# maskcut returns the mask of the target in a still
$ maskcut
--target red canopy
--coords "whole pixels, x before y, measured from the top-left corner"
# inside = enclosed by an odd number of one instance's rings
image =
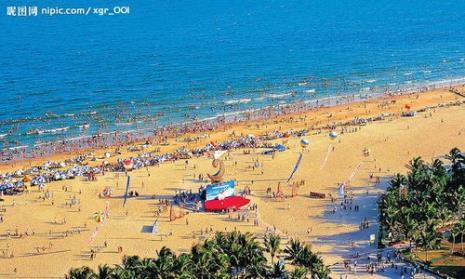
[[[240,196],[231,196],[226,198],[222,200],[215,199],[217,200],[210,200],[205,202],[205,210],[208,211],[221,211],[230,209],[237,210],[246,205],[250,202],[250,200],[242,197]]]

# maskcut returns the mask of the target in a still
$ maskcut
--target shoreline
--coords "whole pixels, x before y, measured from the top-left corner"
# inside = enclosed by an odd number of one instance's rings
[[[50,152],[42,156],[34,156],[30,154],[28,158],[23,155],[19,159],[9,161],[1,160],[0,171],[12,170],[19,165],[23,167],[53,161],[62,160],[85,154],[101,154],[113,149],[127,147],[133,145],[142,145],[147,142],[156,146],[169,146],[163,143],[174,141],[179,145],[178,139],[182,137],[186,138],[211,137],[210,133],[219,134],[218,131],[234,130],[270,122],[281,121],[286,118],[310,116],[328,111],[336,111],[344,106],[353,107],[362,104],[368,105],[378,103],[396,102],[412,96],[419,96],[424,94],[441,93],[451,93],[451,89],[460,88],[462,93],[465,88],[464,79],[456,79],[457,83],[453,83],[437,88],[437,83],[431,83],[432,88],[426,87],[417,88],[413,90],[400,91],[387,94],[373,94],[362,99],[362,95],[331,96],[308,101],[254,109],[252,113],[238,112],[249,116],[240,118],[235,117],[228,120],[218,116],[204,120],[187,122],[174,125],[169,125],[159,128],[153,129],[151,133],[140,134],[150,129],[145,129],[141,131],[135,130],[107,132],[96,135],[75,138],[59,141],[38,144],[41,146],[49,146],[53,149],[57,149],[54,144],[62,145],[61,150]],[[77,148],[74,139],[92,139],[96,141],[103,136],[118,135],[127,135],[127,141],[116,140],[110,144],[104,141],[98,143],[94,146],[88,146],[81,148]],[[13,151],[22,150],[23,154],[28,146],[21,146],[9,149]],[[3,160],[4,155],[4,150],[0,153]],[[188,147],[192,142],[184,142]],[[460,100],[460,96],[456,95],[456,100]],[[327,103],[320,103],[321,100],[328,101]],[[190,124],[196,127],[188,129]],[[368,112],[363,116],[371,116]],[[168,148],[169,152],[175,149]],[[371,114],[373,118],[378,115]],[[311,130],[315,129],[313,124]],[[334,104],[330,103],[334,99]],[[351,118],[346,116],[347,120]]]
[[[316,99],[302,100],[287,104],[267,105],[263,107],[223,113],[197,120],[191,120],[173,124],[164,124],[159,127],[152,128],[132,129],[124,131],[117,130],[97,133],[92,135],[74,136],[66,138],[32,144],[26,144],[10,147],[3,147],[0,152],[0,164],[5,164],[38,158],[45,158],[62,153],[74,153],[85,152],[89,149],[108,147],[113,147],[118,145],[144,141],[154,136],[171,137],[185,134],[210,131],[216,129],[221,129],[225,125],[236,125],[246,122],[265,121],[271,118],[294,114],[305,113],[322,108],[330,107],[379,99],[413,94],[456,87],[463,87],[465,83],[465,77],[446,80],[432,81],[426,81],[412,87],[408,84],[399,85],[397,90],[390,91],[386,89],[382,92],[376,92],[371,90],[381,89],[380,86],[369,87],[369,90],[341,95],[339,94],[326,96]],[[93,146],[88,142],[102,140]],[[9,134],[2,134],[0,138],[4,139]],[[47,147],[60,150],[51,152]],[[51,129],[66,130],[70,127]],[[260,118],[265,113],[268,119]],[[88,145],[81,148],[75,146],[79,145]],[[224,102],[223,107],[228,106]],[[283,95],[292,94],[292,92]]]

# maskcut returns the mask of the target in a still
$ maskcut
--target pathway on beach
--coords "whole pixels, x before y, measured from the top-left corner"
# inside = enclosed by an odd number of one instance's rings
[[[418,278],[435,279],[440,277],[428,272],[425,272],[419,269],[415,269],[412,265],[398,260],[394,260],[390,263],[383,262],[381,263],[377,263],[379,269],[373,274],[367,272],[367,266],[371,263],[377,262],[378,253],[382,255],[382,261],[386,261],[388,253],[392,253],[392,249],[388,249],[378,252],[376,250],[364,255],[357,259],[352,259],[351,267],[350,271],[344,267],[344,263],[338,263],[330,267],[332,275],[335,279],[340,278],[349,279],[354,278],[406,278],[404,279],[413,278]],[[355,269],[354,267],[354,262],[358,263]],[[402,277],[401,271],[404,273],[404,277]]]
[[[377,218],[378,214],[377,205],[379,194],[383,192],[387,187],[389,183],[389,179],[383,179],[372,192],[355,191],[354,203],[360,205],[360,211],[356,214],[352,211],[346,211],[340,210],[335,214],[330,214],[326,217],[344,225],[360,222],[360,216],[367,217],[370,223],[370,228],[348,233],[341,235],[332,235],[324,238],[320,238],[315,242],[321,242],[330,243],[336,248],[326,253],[343,258],[345,260],[337,262],[330,266],[332,276],[335,278],[418,278],[441,278],[432,274],[422,272],[411,265],[393,257],[393,248],[388,248],[379,250],[375,247],[378,239],[378,227]],[[368,265],[376,265],[375,272],[372,274],[368,272]],[[377,235],[374,244],[370,245],[369,239],[371,234]],[[348,264],[345,268],[344,261]],[[378,256],[382,259],[378,262]]]

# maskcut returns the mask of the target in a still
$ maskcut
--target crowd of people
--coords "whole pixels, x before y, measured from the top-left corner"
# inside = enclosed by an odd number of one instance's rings
[[[0,193],[12,194],[25,190],[27,184],[43,188],[46,183],[59,180],[72,179],[76,177],[86,177],[90,180],[96,179],[96,175],[109,171],[126,171],[124,160],[132,160],[132,169],[137,169],[157,165],[165,161],[175,161],[181,159],[187,159],[193,156],[201,156],[217,150],[230,150],[240,148],[265,148],[274,147],[265,142],[270,139],[285,138],[291,136],[301,136],[309,131],[303,130],[296,131],[292,130],[282,132],[276,130],[259,136],[249,135],[243,135],[226,140],[220,143],[211,142],[203,146],[190,149],[182,147],[171,153],[159,154],[155,151],[149,152],[141,152],[137,155],[126,159],[118,158],[115,163],[109,163],[105,158],[121,154],[120,147],[116,148],[114,154],[106,153],[100,166],[89,166],[88,161],[94,161],[98,160],[90,153],[86,155],[81,155],[59,162],[48,161],[40,165],[5,173],[0,173]],[[155,130],[156,144],[162,144],[167,141],[167,134],[174,135],[179,135],[183,132],[196,132],[213,130],[219,122],[204,122],[184,125],[182,129],[176,126],[166,126]],[[112,144],[134,143],[138,136],[128,133],[120,133],[116,132],[94,136],[85,141],[85,145],[93,148],[106,147]],[[386,115],[382,114],[376,117],[356,118],[350,121],[329,124],[319,129],[333,129],[337,126],[341,126],[341,133],[350,131],[348,127],[385,119]],[[280,114],[295,113],[307,107],[301,103],[282,107]],[[460,105],[465,102],[460,100],[451,103],[428,107],[427,109],[434,109],[438,107]],[[266,118],[276,112],[264,110],[260,115]],[[62,150],[71,151],[66,141],[62,141],[58,146],[68,146]],[[150,145],[149,137],[147,138],[144,146]],[[127,146],[128,150],[136,146],[132,144]],[[109,139],[111,134],[115,138]]]
[[[347,278],[348,274],[360,274],[361,272],[365,272],[371,275],[378,274],[385,274],[385,276],[395,276],[402,279],[409,278],[415,278],[417,274],[422,274],[426,276],[427,271],[425,271],[426,266],[421,266],[417,264],[411,264],[404,259],[402,252],[398,250],[387,249],[385,250],[379,250],[378,252],[364,255],[356,254],[353,259],[343,261],[343,271],[339,276],[340,279]]]
[[[39,143],[32,146],[23,145],[17,143],[18,146],[10,147],[8,142],[4,137],[10,133],[3,135],[3,148],[0,152],[0,162],[9,162],[37,158],[58,154],[74,152],[74,153],[120,145],[125,144],[129,144],[143,140],[150,134],[157,138],[157,144],[166,144],[168,138],[188,134],[192,134],[222,129],[226,126],[247,121],[257,121],[273,119],[278,116],[305,112],[327,106],[353,102],[357,100],[367,99],[356,95],[345,96],[331,97],[319,100],[302,101],[297,103],[275,106],[269,106],[261,109],[251,110],[229,116],[219,116],[214,119],[190,121],[186,123],[170,124],[158,127],[152,130],[140,130],[103,132],[99,130],[96,134]],[[341,125],[362,125],[372,121],[382,120],[389,115],[382,115],[366,118],[356,118]],[[398,92],[388,93],[388,95],[407,94],[412,92],[409,91],[405,92]],[[190,138],[193,142],[199,138]]]

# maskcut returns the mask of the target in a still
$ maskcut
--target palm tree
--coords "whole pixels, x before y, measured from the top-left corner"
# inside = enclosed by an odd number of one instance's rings
[[[133,256],[124,256],[122,261],[122,265],[125,269],[132,270],[137,270],[138,266],[142,265],[141,264],[141,262],[139,256],[135,255]]]
[[[278,262],[278,263],[273,264],[271,268],[269,273],[267,274],[267,278],[284,278],[286,274],[285,266]]]
[[[174,264],[174,268],[178,273],[180,277],[183,273],[184,274],[188,275],[193,267],[193,265],[190,254],[184,253],[176,257]]]
[[[428,167],[425,163],[420,157],[416,157],[411,161],[407,167],[410,171],[407,177],[407,183],[409,190],[414,191],[420,192],[424,191],[428,189],[429,183],[427,183],[428,171]]]
[[[330,278],[329,277],[330,271],[328,267],[324,265],[322,260],[318,256],[318,260],[316,261],[315,262],[313,266],[313,271],[316,276],[317,274],[317,278],[322,279]]]
[[[267,268],[267,262],[266,258],[264,254],[264,249],[256,239],[250,234],[245,233],[242,241],[243,249],[242,264],[245,268],[246,277],[253,278],[261,278],[266,276]]]
[[[112,279],[131,279],[135,277],[135,273],[133,270],[127,269],[123,266],[121,265],[117,265],[113,272],[111,276]]]
[[[109,279],[111,278],[113,273],[113,269],[106,264],[102,265],[99,265],[98,267],[97,278],[100,279]]]
[[[302,255],[304,247],[304,245],[298,240],[291,239],[290,241],[290,245],[287,246],[284,250],[284,252],[288,255],[286,255],[285,259],[290,261],[294,265],[303,265],[302,258],[301,254]]]
[[[301,279],[306,278],[308,272],[305,268],[297,266],[289,275],[289,278],[292,279]]]
[[[456,237],[461,233],[460,223],[456,223],[451,227],[451,231],[452,241],[451,253],[453,254],[455,250]]]
[[[446,157],[452,163],[448,172],[440,160],[434,160],[431,164],[427,164],[419,157],[413,159],[408,165],[409,171],[406,176],[399,174],[392,178],[390,186],[380,199],[378,203],[379,210],[380,234],[385,240],[385,235],[389,236],[390,240],[399,240],[408,239],[410,243],[415,242],[424,249],[427,263],[429,259],[429,250],[437,248],[442,237],[437,230],[441,222],[443,227],[448,223],[455,223],[452,234],[453,240],[452,253],[455,249],[456,238],[461,232],[465,232],[465,226],[461,229],[461,220],[465,220],[465,188],[461,185],[465,185],[465,158],[458,148],[453,148]]]
[[[148,278],[179,279],[226,279],[235,277],[247,279],[258,278],[287,278],[287,273],[282,262],[269,266],[264,253],[266,249],[256,239],[251,233],[230,232],[232,233],[217,233],[215,237],[193,246],[190,253],[183,253],[178,256],[168,248],[164,247],[158,252],[156,258],[140,258],[136,256],[124,256],[121,265],[116,265],[113,269],[107,265],[99,266],[97,275],[88,267],[71,269],[65,278],[70,279],[95,279],[99,278],[108,279],[125,279]],[[327,278],[328,270],[318,255],[312,252],[309,246],[293,239],[291,245],[286,248],[288,255],[297,266],[291,274],[290,278],[304,278],[308,272],[314,277]],[[280,238],[276,235],[267,235],[266,240],[267,250],[273,258],[279,251]]]
[[[236,231],[225,234],[217,233],[213,241],[220,251],[224,252],[228,256],[232,275],[233,274],[237,277],[242,276],[246,276],[246,274],[253,274],[258,273],[262,274],[266,273],[266,259],[264,255],[264,250],[254,236],[249,233],[241,233]]]
[[[245,270],[245,274],[244,278],[266,278],[268,268],[266,259],[263,253],[258,253],[254,252],[250,254],[252,256],[249,264],[246,266]]]
[[[400,211],[406,207],[401,205],[401,200],[399,192],[396,190],[391,190],[382,195],[378,203],[379,205],[379,216],[381,231],[385,230],[388,234],[389,238],[398,239],[400,234],[399,225],[400,224],[399,219],[401,216]]]
[[[406,236],[409,241],[409,248],[411,251],[412,247],[412,241],[414,241],[418,236],[418,222],[410,216],[407,216],[407,217],[404,224],[406,231]]]
[[[392,178],[390,182],[390,186],[393,188],[398,189],[407,184],[407,180],[405,176],[398,173],[394,178]]]
[[[138,262],[140,263],[135,268],[137,274],[141,277],[146,278],[156,278],[158,275],[158,271],[155,263],[153,259],[149,258],[145,258]]]
[[[448,159],[452,164],[452,167],[458,167],[457,164],[462,158],[463,160],[463,156],[461,153],[460,148],[459,150],[456,146],[455,148],[451,149],[449,153],[445,156],[447,160]]]
[[[461,151],[457,148],[453,148],[446,157],[451,163],[451,167],[449,172],[451,175],[451,180],[452,182],[450,186],[451,190],[457,189],[460,185],[464,186],[465,180],[465,156],[461,154]]]
[[[220,251],[217,246],[215,242],[211,240],[207,240],[202,244],[198,244],[192,247],[191,251],[192,269],[198,278],[215,278],[224,277],[229,274],[230,266],[228,255]]]
[[[274,258],[280,251],[280,245],[281,239],[279,235],[273,233],[270,233],[266,234],[264,239],[265,249],[270,255],[271,257],[271,263],[274,264]]]
[[[68,273],[65,277],[67,279],[92,279],[95,275],[95,274],[91,268],[84,266],[85,267],[77,268],[72,268]]]
[[[213,243],[217,248],[219,250],[228,255],[231,272],[231,274],[238,276],[242,272],[243,266],[242,267],[243,250],[242,246],[239,242],[240,235],[238,232],[224,233],[217,232],[213,239]]]
[[[428,253],[430,250],[438,248],[438,244],[440,243],[441,237],[436,230],[435,226],[424,224],[426,225],[421,225],[422,227],[419,234],[419,239],[418,237],[417,242],[425,251],[425,261],[428,265],[429,261],[429,255]]]
[[[310,273],[312,277],[316,276],[321,279],[328,278],[329,274],[329,269],[325,266],[323,264],[321,257],[311,251],[311,247],[306,244],[302,244],[299,240],[295,240],[291,239],[290,245],[285,248],[284,252],[287,254],[286,259],[290,261],[294,265],[306,268]]]
[[[168,248],[166,247],[162,247],[157,253],[158,258],[155,261],[155,268],[157,272],[159,277],[164,278],[172,278],[174,275],[173,270],[175,258],[175,254]]]
[[[459,224],[458,227],[459,232],[460,230],[461,236],[461,251],[464,251],[464,244],[465,228],[465,219],[463,219],[457,224]]]

